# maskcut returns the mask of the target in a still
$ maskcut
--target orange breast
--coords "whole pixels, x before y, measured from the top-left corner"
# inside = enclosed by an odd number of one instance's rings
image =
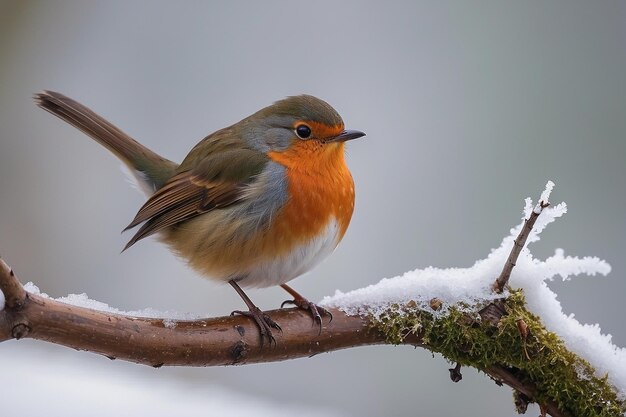
[[[277,245],[276,250],[283,253],[292,249],[294,244],[305,242],[325,231],[330,221],[336,221],[339,225],[337,244],[341,239],[347,230],[354,208],[354,183],[345,161],[343,143],[333,143],[323,144],[314,140],[297,142],[284,152],[269,152],[269,157],[287,168],[289,198],[284,207],[277,213],[273,229],[276,239],[271,239]]]

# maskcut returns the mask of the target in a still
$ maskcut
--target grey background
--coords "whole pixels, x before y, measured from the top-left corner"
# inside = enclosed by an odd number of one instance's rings
[[[368,132],[365,140],[349,143],[348,159],[357,187],[356,209],[350,229],[338,250],[324,264],[292,284],[314,301],[335,291],[361,287],[420,266],[467,266],[488,253],[520,218],[524,196],[536,198],[549,178],[557,183],[552,201],[567,201],[570,212],[544,232],[541,241],[530,248],[536,256],[547,257],[559,246],[568,254],[601,256],[614,266],[609,278],[577,278],[568,283],[552,282],[567,313],[574,312],[581,322],[600,323],[619,346],[626,346],[624,322],[626,207],[626,4],[618,1],[486,2],[153,2],[11,1],[0,3],[0,252],[25,280],[32,280],[53,297],[80,292],[122,309],[157,308],[221,315],[243,305],[232,289],[200,278],[155,241],[145,241],[123,254],[119,253],[129,235],[119,233],[142,203],[142,197],[126,185],[115,158],[74,129],[33,106],[31,94],[46,87],[77,98],[156,151],[178,162],[201,137],[287,95],[310,93],[329,101],[342,115],[348,127]],[[322,404],[346,415],[380,416],[515,415],[507,388],[499,388],[482,375],[466,369],[462,383],[450,383],[446,362],[426,351],[403,347],[377,347],[355,349],[277,364],[211,369],[146,369],[116,361],[109,364],[115,371],[142,373],[148,386],[153,380],[172,379],[197,390],[212,382],[261,397],[310,407]],[[275,308],[285,297],[278,289],[249,291],[261,308]],[[52,358],[66,349],[38,344]],[[7,355],[22,342],[1,344],[0,355]],[[108,359],[75,352],[98,363]]]

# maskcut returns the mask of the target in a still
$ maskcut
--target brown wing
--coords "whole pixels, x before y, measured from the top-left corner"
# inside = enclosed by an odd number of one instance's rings
[[[173,177],[161,188],[155,192],[141,208],[133,220],[124,230],[127,230],[145,222],[127,244],[124,251],[140,240],[173,225],[185,221],[214,209],[222,208],[239,202],[245,198],[246,190],[263,168],[267,161],[265,155],[248,150],[222,152],[218,157],[208,158],[201,164],[191,170],[180,172]]]

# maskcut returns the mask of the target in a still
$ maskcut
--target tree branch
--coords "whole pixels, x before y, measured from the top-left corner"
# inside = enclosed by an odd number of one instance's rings
[[[339,310],[333,309],[333,322],[325,325],[320,335],[312,324],[310,316],[298,309],[273,310],[267,313],[282,325],[283,332],[275,334],[276,345],[261,347],[258,329],[252,320],[241,316],[231,316],[188,321],[133,317],[103,312],[70,305],[27,292],[25,301],[19,311],[9,307],[0,312],[0,340],[27,338],[43,340],[80,350],[85,350],[101,354],[113,359],[120,359],[157,367],[165,365],[208,366],[270,362],[310,356],[320,353],[351,347],[384,343],[384,339],[368,326],[368,319],[347,315]],[[413,338],[413,344],[419,344],[418,338]],[[7,275],[0,275],[1,282]]]
[[[524,412],[529,402],[538,402],[542,411],[556,417],[588,414],[590,410],[601,415],[623,415],[626,406],[604,379],[596,378],[589,364],[567,350],[558,337],[546,330],[540,320],[526,310],[522,291],[512,291],[507,297],[495,300],[474,313],[451,306],[446,316],[435,318],[431,311],[415,309],[415,304],[395,305],[380,317],[349,315],[338,309],[329,309],[333,316],[332,322],[324,322],[321,334],[308,313],[298,309],[273,310],[267,313],[282,326],[283,331],[275,333],[276,345],[262,346],[256,323],[243,316],[218,317],[190,321],[126,316],[69,305],[43,296],[26,292],[9,266],[0,259],[0,288],[6,299],[4,310],[0,310],[0,342],[11,339],[32,338],[97,353],[108,357],[153,366],[217,366],[279,361],[304,357],[351,347],[382,344],[404,344],[422,347],[441,354],[457,366],[449,370],[454,382],[461,380],[460,366],[472,366],[486,373],[499,385],[506,384],[514,389],[518,412]],[[548,185],[540,202],[526,221],[512,249],[502,272],[493,285],[493,291],[501,294],[538,216],[547,205]],[[433,299],[429,307],[434,311],[441,309],[442,301]],[[589,396],[589,401],[579,399]]]
[[[331,323],[325,322],[320,335],[312,322],[310,316],[298,309],[284,309],[267,312],[283,327],[283,332],[276,334],[276,345],[261,347],[258,330],[253,322],[242,316],[231,316],[188,321],[133,317],[103,312],[71,305],[26,292],[8,266],[3,261],[0,265],[0,285],[7,299],[6,307],[0,313],[0,342],[11,339],[29,338],[47,341],[79,350],[91,351],[113,359],[120,359],[155,367],[176,365],[189,366],[213,366],[271,362],[313,356],[317,354],[351,347],[391,343],[384,333],[377,330],[370,318],[348,315],[338,309],[331,309],[334,318]],[[506,384],[537,402],[537,388],[522,371],[513,372],[507,366],[494,364],[481,370],[492,377],[499,384]],[[424,344],[420,331],[406,334],[401,344],[430,348]],[[552,400],[541,402],[550,415],[561,417],[570,416],[567,412],[560,410]]]

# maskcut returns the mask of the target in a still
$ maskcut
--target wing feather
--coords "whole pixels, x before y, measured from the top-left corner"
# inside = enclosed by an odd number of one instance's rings
[[[142,225],[132,238],[126,245],[123,250],[124,251],[133,245],[138,241],[151,235],[163,229],[176,224],[180,222],[182,217],[184,219],[189,219],[203,213],[198,210],[196,202],[190,202],[180,206],[175,209],[152,218]]]
[[[134,219],[124,230],[143,224],[124,248],[126,250],[140,240],[164,229],[215,209],[226,207],[240,202],[248,195],[247,190],[254,181],[267,162],[267,158],[264,154],[247,149],[240,149],[230,152],[223,152],[215,158],[207,157],[196,166],[189,170],[179,172],[170,179],[163,187],[156,191],[140,209]]]

